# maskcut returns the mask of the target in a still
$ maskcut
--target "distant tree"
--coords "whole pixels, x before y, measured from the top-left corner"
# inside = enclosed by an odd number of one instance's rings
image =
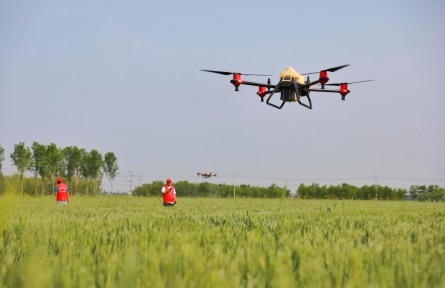
[[[132,195],[137,196],[150,196],[150,184],[142,184],[133,189],[132,194]]]
[[[274,183],[265,190],[265,192],[264,197],[271,198],[284,198],[289,196],[290,195],[290,191],[288,189],[279,187]],[[257,189],[251,189],[252,192],[253,192]],[[250,195],[253,196],[252,194]]]
[[[4,159],[5,161],[4,152],[4,147],[3,149],[0,143],[0,195],[4,194],[5,190],[4,177],[3,178],[2,166]]]
[[[322,187],[317,183],[313,183],[312,182],[310,186],[307,186],[303,183],[301,183],[297,190],[297,194],[300,198],[307,199],[322,199],[326,193],[326,187]]]
[[[2,166],[3,162],[5,159],[4,154],[4,150],[5,152],[4,147],[3,149],[0,143],[0,171],[2,171]]]
[[[154,196],[161,196],[161,190],[164,184],[162,181],[156,180],[158,181],[153,181],[150,186],[150,188],[149,195]],[[176,186],[175,188],[177,188]]]
[[[117,162],[117,158],[113,152],[107,152],[104,156],[102,168],[110,183],[111,188],[111,192],[109,193],[113,193],[113,181],[114,179],[117,175],[119,167],[118,166]]]
[[[25,146],[25,145],[22,141],[18,144],[14,145],[14,150],[12,154],[10,156],[13,162],[14,166],[16,166],[19,173],[21,186],[21,191],[22,195],[24,193],[23,188],[23,177],[24,173],[28,170],[31,162],[32,157],[31,159],[32,154],[29,148]]]
[[[417,187],[418,195],[418,200],[421,201],[444,201],[445,199],[445,189],[440,187],[437,185],[433,185],[425,186],[427,185],[422,185]]]
[[[29,168],[30,172],[32,172],[34,176],[34,181],[35,193],[37,196],[37,177],[40,176],[42,181],[42,196],[44,192],[43,185],[46,178],[49,178],[50,174],[47,162],[46,146],[38,143],[34,141],[31,147],[32,157],[31,162]]]
[[[98,188],[98,183],[99,179],[101,179],[103,175],[101,171],[101,167],[103,166],[103,159],[102,155],[96,150],[94,149],[90,152],[91,158],[90,157],[91,163],[91,168],[94,186],[94,192],[96,195]]]
[[[93,149],[89,153],[85,153],[82,158],[81,165],[81,175],[86,179],[93,182],[93,193],[96,194],[97,190],[97,185],[98,179],[102,177],[101,170],[102,165],[103,161],[102,156],[97,150]],[[87,186],[87,194],[89,193],[88,184]]]
[[[204,197],[208,197],[211,192],[211,190],[210,183],[206,182],[202,182],[204,183],[200,183],[197,189],[197,196]]]
[[[91,178],[90,166],[89,161],[90,163],[90,154],[87,152],[85,152],[82,157],[81,162],[81,168],[80,170],[81,174],[81,178],[86,180],[87,181],[86,190],[86,194],[89,194],[89,185],[88,185]]]
[[[190,183],[187,181],[179,181],[175,183],[174,184],[174,185],[177,191],[180,191],[180,195],[182,196],[186,196],[191,197],[196,196],[196,192],[197,190],[195,186],[196,186],[196,184]],[[158,192],[157,190],[155,195],[160,195],[160,190]]]
[[[46,158],[49,171],[49,175],[51,180],[52,186],[52,191],[54,191],[55,182],[57,176],[62,176],[64,172],[63,162],[64,156],[61,150],[61,149],[58,148],[56,144],[52,143],[50,143],[46,148]]]
[[[395,200],[404,200],[406,199],[407,191],[407,190],[399,188],[394,190]]]
[[[75,184],[75,190],[73,194],[77,194],[77,190],[80,177],[81,166],[82,162],[82,158],[85,153],[85,149],[81,149],[76,146],[65,147],[62,151],[64,155],[64,159],[65,173],[70,185],[73,181]]]

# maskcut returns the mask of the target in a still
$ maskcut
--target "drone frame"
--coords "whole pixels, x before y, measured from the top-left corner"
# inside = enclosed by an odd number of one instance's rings
[[[272,75],[256,74],[247,74],[235,72],[231,72],[210,70],[200,70],[202,71],[215,73],[225,75],[233,75],[233,79],[229,81],[235,86],[235,91],[239,91],[239,85],[246,85],[258,87],[257,95],[261,97],[261,102],[264,102],[264,97],[269,94],[265,104],[281,110],[286,102],[297,102],[302,106],[309,109],[312,109],[312,102],[309,95],[311,91],[318,92],[338,93],[342,96],[342,100],[345,100],[346,95],[351,92],[348,88],[348,84],[372,81],[374,80],[366,80],[362,81],[325,84],[329,81],[328,72],[334,72],[350,65],[347,64],[327,69],[317,72],[306,73],[301,75],[319,74],[319,78],[316,80],[311,82],[308,75],[304,84],[298,82],[293,76],[283,76],[276,85],[272,85],[269,77],[267,83],[260,83],[241,80],[241,75],[271,76]],[[280,99],[282,102],[279,106],[270,101],[276,92],[281,94]],[[338,90],[325,89],[325,85],[336,86],[340,86]],[[308,102],[306,103],[300,101],[301,97],[308,97]],[[321,84],[321,89],[311,87],[318,84]]]

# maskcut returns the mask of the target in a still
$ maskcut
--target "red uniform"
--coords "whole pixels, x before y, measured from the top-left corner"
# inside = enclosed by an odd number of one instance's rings
[[[162,189],[163,197],[163,202],[166,203],[174,204],[176,201],[176,195],[174,186],[171,183],[170,185],[166,184],[167,185],[164,185]]]
[[[57,190],[56,201],[59,202],[68,202],[69,195],[68,192],[68,187],[67,185],[63,183],[59,183],[58,185],[57,183]]]

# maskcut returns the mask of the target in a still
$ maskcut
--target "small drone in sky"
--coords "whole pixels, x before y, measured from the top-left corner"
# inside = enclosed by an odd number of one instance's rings
[[[215,176],[217,176],[217,173],[207,172],[197,172],[197,176],[199,177],[200,176],[203,178],[209,178]]]
[[[281,110],[286,102],[297,102],[301,105],[309,109],[312,109],[312,102],[310,96],[309,97],[310,92],[323,92],[338,93],[342,96],[342,100],[345,100],[346,95],[350,93],[348,85],[358,83],[373,81],[374,80],[367,80],[351,82],[332,83],[328,84],[326,83],[329,81],[328,72],[334,72],[350,65],[343,65],[326,69],[320,71],[301,74],[297,73],[293,67],[285,67],[280,74],[280,81],[276,84],[271,84],[270,77],[266,83],[260,83],[241,80],[241,75],[250,76],[271,76],[273,75],[257,74],[250,74],[235,72],[231,72],[211,70],[202,69],[202,71],[226,75],[233,75],[233,79],[229,81],[235,86],[235,91],[239,91],[239,86],[244,85],[255,86],[259,87],[257,94],[261,99],[261,102],[264,102],[264,96],[269,95],[266,101],[267,104]],[[279,106],[270,102],[271,99],[276,92],[281,94],[280,98],[282,102]],[[314,74],[319,74],[319,78],[316,80],[311,82],[308,76],[305,80],[303,75],[311,75]],[[338,90],[325,89],[325,86],[339,86]],[[300,100],[304,97],[307,97],[307,102],[305,103]],[[311,87],[318,84],[321,85],[321,88],[313,88]]]

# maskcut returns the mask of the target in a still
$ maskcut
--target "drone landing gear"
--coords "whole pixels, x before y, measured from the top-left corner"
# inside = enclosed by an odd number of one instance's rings
[[[285,102],[291,102],[295,101],[295,98],[300,105],[305,107],[309,109],[312,109],[312,104],[311,99],[309,95],[308,91],[305,96],[307,96],[308,100],[308,104],[306,104],[300,101],[300,97],[298,94],[298,88],[295,82],[291,82],[290,87],[291,85],[291,89],[289,89],[289,86],[285,87],[281,87],[282,81],[280,81],[273,91],[270,92],[270,96],[267,98],[266,103],[271,106],[275,108],[280,109],[284,106]],[[280,106],[270,103],[270,100],[274,94],[276,90],[280,91],[280,89],[282,94],[281,98],[283,102],[282,102]],[[295,94],[296,92],[296,97],[292,98],[293,91]]]
[[[284,106],[285,102],[284,100],[280,106],[278,106],[274,104],[269,102],[273,95],[274,95],[275,91],[279,89],[281,85],[281,81],[280,81],[272,92],[270,92],[270,96],[267,98],[266,103],[267,104],[278,109],[280,109]]]
[[[282,104],[279,106],[276,105],[272,103],[269,103],[269,101],[273,95],[274,94],[274,90],[270,95],[266,101],[266,105],[267,104],[278,109],[280,109],[284,106],[285,102],[286,101],[282,101]]]
[[[307,96],[309,104],[309,105],[306,104],[301,102],[299,98],[298,100],[298,103],[303,106],[309,109],[312,109],[312,105],[310,95],[309,97],[309,93]]]

